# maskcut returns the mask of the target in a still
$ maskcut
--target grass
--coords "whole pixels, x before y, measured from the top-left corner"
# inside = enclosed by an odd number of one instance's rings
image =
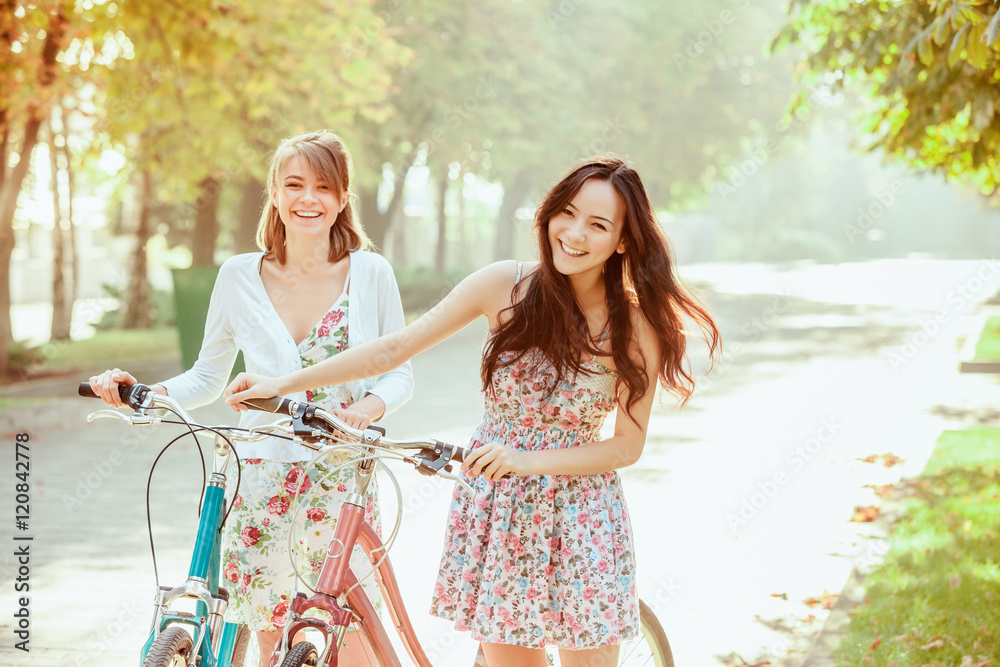
[[[50,399],[41,397],[35,398],[4,398],[0,397],[0,410],[15,409],[49,402]]]
[[[1000,317],[990,317],[987,320],[976,344],[974,356],[974,360],[1000,360]]]
[[[1000,429],[980,428],[942,433],[934,453],[908,502],[904,516],[893,530],[890,550],[884,562],[866,579],[866,602],[851,612],[851,620],[837,656],[838,666],[874,665],[887,667],[950,666],[982,667],[998,664],[991,660],[1000,655]]]
[[[65,373],[82,368],[122,366],[130,361],[149,360],[175,357],[180,355],[177,331],[173,328],[159,328],[146,330],[116,330],[98,331],[93,337],[83,340],[49,342],[25,352],[25,356],[30,358],[20,372],[12,374],[8,381],[21,380],[34,375],[56,374]]]

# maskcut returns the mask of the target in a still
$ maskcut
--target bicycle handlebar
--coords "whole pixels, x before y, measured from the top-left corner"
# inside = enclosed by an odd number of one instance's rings
[[[417,454],[413,457],[419,471],[427,475],[439,474],[449,462],[463,462],[470,453],[470,449],[436,440],[398,440],[386,438],[384,429],[374,426],[361,430],[352,428],[334,414],[318,406],[281,397],[273,397],[264,399],[254,398],[242,402],[252,409],[293,417],[293,424],[300,421],[300,426],[291,428],[297,442],[316,452],[327,447],[323,443],[309,442],[307,438],[314,433],[300,431],[302,425],[320,429],[325,435],[348,440],[364,445],[378,446],[386,449],[407,450],[426,450],[426,455]],[[121,385],[117,388],[122,401],[137,412],[144,408],[168,408],[174,411],[186,422],[193,422],[189,415],[171,398],[157,394],[144,384]],[[267,436],[266,430],[276,427],[272,425],[268,427],[251,429],[251,435],[236,436],[241,440],[256,440]],[[87,382],[81,382],[78,389],[79,395],[90,398],[99,398]],[[125,418],[121,413],[116,413],[118,417]]]

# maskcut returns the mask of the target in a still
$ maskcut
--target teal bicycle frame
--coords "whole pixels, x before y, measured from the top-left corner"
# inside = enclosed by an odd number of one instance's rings
[[[187,580],[181,586],[171,587],[160,586],[155,601],[156,609],[149,637],[141,650],[140,663],[144,661],[157,636],[171,624],[180,623],[194,627],[194,649],[191,654],[200,657],[199,667],[243,667],[230,665],[239,625],[223,621],[228,604],[228,594],[220,586],[221,560],[221,532],[225,510],[226,477],[224,471],[232,459],[230,444],[218,434],[215,441],[216,463],[206,489]],[[171,611],[171,604],[180,599],[197,599],[195,613]]]

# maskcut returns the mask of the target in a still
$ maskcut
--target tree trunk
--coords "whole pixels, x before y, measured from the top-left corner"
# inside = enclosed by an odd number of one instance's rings
[[[241,194],[238,209],[239,220],[235,238],[235,252],[240,253],[251,252],[258,249],[255,241],[258,224],[261,217],[264,200],[263,191],[265,186],[260,180],[249,178],[240,185]]]
[[[66,231],[63,227],[64,219],[62,201],[60,194],[58,159],[59,153],[55,140],[56,135],[52,122],[49,126],[49,151],[54,220],[53,221],[53,249],[52,316],[50,332],[50,340],[69,340],[70,334],[72,304],[68,302],[66,274],[65,245]],[[70,312],[66,309],[69,305]]]
[[[50,88],[56,77],[56,57],[61,50],[66,33],[67,22],[62,5],[58,5],[55,12],[50,17],[49,26],[41,54],[41,62],[37,73],[38,95],[28,107],[18,164],[8,173],[6,169],[2,172],[3,178],[0,182],[0,310],[6,317],[0,317],[0,376],[8,373],[10,346],[12,336],[10,312],[11,303],[10,284],[11,257],[15,239],[13,228],[13,220],[16,212],[18,195],[29,166],[41,123],[47,112],[42,102],[46,89]],[[6,140],[9,136],[9,126],[10,118],[5,107],[2,117],[4,129],[3,162],[7,161]],[[0,104],[6,104],[5,98]]]
[[[446,264],[447,250],[447,229],[446,198],[449,185],[449,167],[447,163],[443,163],[438,167],[437,210],[437,242],[435,256],[435,274],[440,278],[444,277]]]
[[[404,159],[403,162],[395,172],[393,195],[386,212],[378,211],[378,190],[377,186],[361,188],[359,198],[362,220],[366,233],[380,252],[388,231],[403,203],[405,181],[416,157],[416,150],[412,150]]]
[[[514,242],[516,226],[515,214],[528,192],[530,184],[530,174],[525,170],[521,170],[516,173],[512,183],[504,185],[504,195],[497,220],[497,231],[495,251],[495,261],[514,258]]]
[[[213,177],[208,177],[199,184],[201,193],[196,201],[195,222],[192,234],[192,267],[204,267],[214,265],[214,252],[219,230],[218,215],[218,207],[221,185]]]
[[[79,267],[78,254],[75,231],[75,220],[73,211],[74,185],[74,174],[69,145],[69,140],[67,112],[64,111],[62,128],[63,144],[61,148],[65,159],[65,167],[67,190],[67,205],[66,210],[68,226],[68,240],[70,259],[70,287],[68,291],[70,316],[78,295],[79,275]]]
[[[476,265],[475,261],[471,261],[472,249],[468,236],[466,213],[466,204],[464,192],[464,183],[460,176],[458,184],[458,220],[457,218],[459,256],[464,263],[463,268]]]
[[[144,171],[139,174],[138,182],[134,192],[135,202],[133,209],[136,225],[136,244],[133,255],[128,290],[128,298],[122,327],[126,329],[143,329],[150,328],[152,324],[150,296],[150,287],[147,274],[147,245],[150,235],[150,199],[152,195],[151,177],[148,171]]]

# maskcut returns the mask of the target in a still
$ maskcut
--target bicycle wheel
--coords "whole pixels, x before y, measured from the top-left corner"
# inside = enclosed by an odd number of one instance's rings
[[[315,667],[318,663],[318,653],[316,648],[310,643],[305,640],[294,645],[285,658],[279,667]]]
[[[230,661],[231,667],[243,667],[246,660],[247,651],[251,632],[245,624],[241,624],[237,629],[232,656]]]
[[[674,663],[671,650],[666,635],[652,610],[641,599],[639,603],[640,615],[640,636],[631,642],[622,645],[619,655],[619,666],[636,667],[674,667]]]
[[[186,667],[193,648],[193,639],[182,627],[170,626],[159,634],[152,645],[143,662],[143,667]]]

